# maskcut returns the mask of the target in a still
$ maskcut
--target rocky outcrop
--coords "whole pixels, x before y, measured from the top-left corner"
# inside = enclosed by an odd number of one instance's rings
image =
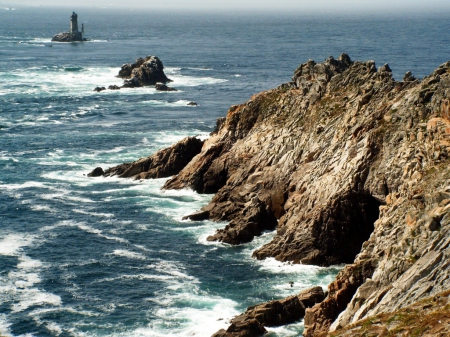
[[[104,175],[104,172],[102,168],[100,167],[96,167],[96,168],[89,173],[88,172],[88,177],[98,177]]]
[[[159,82],[164,84],[172,81],[168,78],[167,78],[163,70],[164,66],[158,57],[154,56],[148,56],[145,58],[139,58],[133,63],[128,64],[124,64],[119,72],[118,76],[125,79],[123,87],[137,87],[155,85]]]
[[[420,81],[408,72],[401,81],[394,80],[388,64],[377,68],[374,61],[354,62],[344,53],[337,59],[330,57],[322,63],[308,61],[297,69],[291,81],[271,90],[255,95],[247,103],[230,107],[225,119],[218,121],[216,129],[205,142],[200,152],[175,176],[166,181],[165,189],[191,188],[200,193],[216,193],[210,203],[191,216],[191,220],[210,219],[230,222],[227,227],[211,235],[211,239],[237,244],[250,240],[265,229],[276,227],[276,234],[273,240],[253,253],[258,260],[273,256],[276,260],[326,266],[331,264],[348,263],[329,287],[329,294],[324,301],[307,310],[305,317],[305,336],[324,336],[331,330],[338,333],[342,328],[373,316],[397,311],[430,295],[450,289],[449,265],[450,249],[450,62],[444,64]]]
[[[156,83],[155,88],[158,91],[177,91],[177,89],[170,87],[162,83]]]
[[[53,36],[51,41],[54,42],[76,42],[87,41],[87,39],[82,37],[82,34],[78,33],[62,32],[64,33],[59,33]]]
[[[270,210],[258,197],[254,197],[253,199],[246,203],[238,216],[237,216],[223,229],[218,230],[215,234],[207,238],[208,241],[219,241],[230,244],[239,244],[249,242],[256,236],[261,235],[263,231],[270,230],[274,230],[277,224],[277,219]],[[192,216],[188,216],[189,219],[196,220]]]
[[[144,179],[169,177],[176,174],[200,152],[203,144],[203,141],[195,137],[187,137],[185,138],[169,148],[160,150],[151,156],[139,159],[140,160],[130,163],[125,163],[108,169],[104,172],[103,176],[116,176],[124,178]]]
[[[300,320],[305,315],[305,309],[310,307],[324,299],[324,294],[321,287],[315,287],[303,291],[297,295],[291,296],[285,299],[272,301],[254,306],[248,308],[246,312],[232,319],[231,324],[227,330],[222,329],[212,336],[214,337],[249,337],[262,336],[266,331],[265,327],[271,327],[285,325]]]

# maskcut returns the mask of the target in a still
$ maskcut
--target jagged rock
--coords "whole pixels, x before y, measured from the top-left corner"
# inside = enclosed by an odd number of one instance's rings
[[[232,319],[230,327],[226,330],[223,329],[212,336],[214,337],[225,337],[262,336],[266,331],[263,327],[269,327],[285,325],[300,320],[305,315],[305,309],[311,307],[317,303],[322,302],[325,296],[321,287],[316,287],[302,291],[297,295],[291,296],[281,300],[276,300],[253,306],[248,308],[246,312]]]
[[[104,173],[105,176],[118,176],[124,178],[144,179],[168,177],[176,174],[199,153],[203,145],[203,141],[195,137],[187,137],[167,149],[160,150],[151,156],[146,158],[142,158],[132,163],[126,163],[107,169]]]
[[[69,32],[62,32],[64,33],[59,33],[53,36],[51,41],[54,42],[76,42],[87,41],[87,39],[86,38],[82,38],[81,35],[77,34],[72,34]]]
[[[173,88],[168,86],[163,83],[156,83],[155,85],[155,89],[159,91],[177,91],[177,89]]]
[[[186,104],[189,106],[195,106],[199,105],[195,102],[192,101]]]
[[[349,263],[330,286],[328,298],[310,310],[305,317],[306,335],[316,337],[372,316],[393,312],[431,295],[450,289],[450,68],[449,61],[421,81],[406,76],[403,82],[396,82],[386,65],[377,70],[374,61],[352,61],[344,53],[337,60],[331,57],[319,64],[311,60],[297,67],[291,84],[254,95],[248,102],[230,107],[225,119],[205,142],[200,152],[181,171],[166,182],[165,188],[191,188],[200,193],[215,193],[209,205],[203,207],[197,217],[230,222],[229,227],[215,235],[218,239],[240,244],[241,239],[230,240],[248,228],[256,228],[247,217],[264,211],[279,219],[274,239],[254,252],[254,257],[323,265]],[[252,235],[258,235],[258,231],[251,231]]]
[[[155,85],[159,82],[164,84],[172,81],[168,78],[167,78],[163,70],[164,66],[158,57],[154,56],[148,56],[144,59],[142,58],[138,58],[135,63],[129,64],[124,64],[119,72],[118,77],[126,78],[123,87],[137,87],[144,86]]]
[[[100,92],[104,90],[106,90],[106,88],[104,87],[97,87],[94,89],[95,90],[93,91]]]
[[[108,88],[108,89],[113,90],[120,90],[120,87],[116,85],[110,85]]]
[[[245,204],[241,212],[241,214],[232,221],[223,229],[218,230],[215,234],[207,238],[208,241],[219,241],[230,244],[239,244],[249,242],[256,236],[260,236],[264,230],[273,230],[277,224],[277,219],[266,205],[255,196],[252,200]],[[190,220],[196,220],[191,215]]]
[[[103,169],[101,167],[97,167],[89,173],[88,174],[89,177],[95,177],[102,176],[104,173]]]
[[[406,72],[403,78],[403,81],[406,82],[411,82],[416,80],[416,78],[412,75],[411,71],[407,71],[409,72]]]

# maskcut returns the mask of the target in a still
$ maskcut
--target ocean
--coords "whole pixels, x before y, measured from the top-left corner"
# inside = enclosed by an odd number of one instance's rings
[[[378,67],[388,62],[398,80],[409,70],[417,77],[422,77],[450,58],[450,13],[363,15],[347,15],[287,13],[186,13],[121,10],[109,8],[73,8],[19,7],[14,10],[0,9],[0,332],[3,336],[124,336],[210,336],[251,305],[288,296],[315,285],[327,286],[343,266],[325,268],[277,262],[272,259],[260,261],[251,258],[252,250],[271,240],[275,233],[269,231],[249,244],[236,246],[207,242],[205,238],[225,223],[182,221],[182,217],[208,203],[212,196],[198,194],[190,190],[174,191],[160,190],[166,179],[139,181],[115,178],[87,178],[87,173],[97,166],[105,168],[144,157],[187,136],[207,137],[214,128],[216,119],[225,115],[229,106],[245,102],[254,94],[289,81],[296,67],[310,58],[320,62],[332,54],[336,58],[344,51],[354,60],[376,60]],[[157,92],[151,87],[98,92],[92,90],[98,86],[120,85],[122,81],[115,77],[121,65],[153,54],[160,58],[176,92]],[[79,24],[84,23],[88,43],[50,43],[52,35],[68,30],[72,9],[78,13]],[[282,327],[269,329],[269,336],[299,336],[303,329],[302,321]],[[198,107],[187,106],[190,101],[198,102]]]

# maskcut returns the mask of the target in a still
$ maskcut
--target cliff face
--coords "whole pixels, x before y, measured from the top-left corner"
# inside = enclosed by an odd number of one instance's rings
[[[329,329],[337,329],[369,316],[392,311],[449,288],[448,265],[450,249],[450,170],[448,164],[450,144],[450,62],[442,65],[429,76],[419,82],[408,72],[401,83],[393,79],[388,64],[377,69],[373,61],[353,62],[344,54],[337,60],[330,57],[323,63],[307,62],[296,69],[293,81],[254,96],[247,103],[231,107],[225,119],[218,122],[218,130],[205,142],[201,151],[178,174],[166,182],[165,189],[191,188],[201,193],[216,193],[211,202],[190,218],[230,221],[229,225],[209,238],[235,244],[247,242],[267,228],[278,228],[274,240],[253,253],[256,258],[274,257],[281,261],[322,265],[349,263],[329,287],[329,294],[324,301],[307,310],[305,318],[305,336],[325,336]]]

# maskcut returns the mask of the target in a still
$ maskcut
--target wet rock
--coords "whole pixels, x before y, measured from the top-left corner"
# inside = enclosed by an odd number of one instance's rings
[[[99,92],[106,90],[106,88],[104,87],[96,87],[94,90],[94,91]]]
[[[186,104],[189,106],[195,106],[199,105],[195,102],[192,101]]]
[[[104,173],[103,169],[100,167],[96,167],[96,168],[89,173],[88,172],[88,177],[98,177],[103,175]]]
[[[156,90],[161,91],[177,91],[176,89],[168,86],[163,83],[156,83],[155,88]]]
[[[287,298],[273,301],[249,307],[246,312],[232,319],[230,327],[226,330],[222,329],[217,333],[213,335],[214,337],[255,336],[262,336],[266,331],[264,327],[271,327],[285,325],[300,320],[305,315],[305,309],[311,307],[317,303],[322,302],[325,296],[321,287],[316,287],[302,291],[297,295],[291,296]]]
[[[110,90],[120,90],[120,87],[116,85],[111,85],[107,88]]]

